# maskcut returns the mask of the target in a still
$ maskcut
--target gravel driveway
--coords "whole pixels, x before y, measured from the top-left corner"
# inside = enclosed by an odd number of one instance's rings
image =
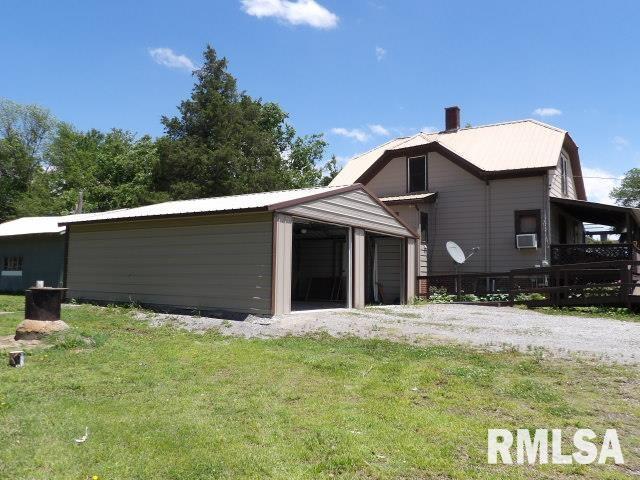
[[[640,363],[640,323],[607,319],[548,315],[534,311],[505,307],[494,307],[467,305],[432,304],[423,306],[398,306],[378,307],[349,311],[343,310],[302,312],[270,318],[249,317],[246,321],[232,321],[213,318],[163,314],[152,314],[151,321],[156,325],[169,323],[194,331],[200,331],[215,328],[224,334],[249,338],[266,338],[324,332],[334,336],[353,335],[364,338],[382,338],[417,343],[426,343],[435,341],[465,343],[488,348],[514,348],[524,351],[541,348],[560,356],[585,355],[608,361],[626,363]]]

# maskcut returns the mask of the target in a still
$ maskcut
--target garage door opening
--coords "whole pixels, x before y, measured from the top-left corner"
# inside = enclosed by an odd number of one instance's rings
[[[365,239],[365,302],[369,305],[387,305],[403,303],[404,291],[403,279],[404,265],[403,239],[395,237],[376,234],[367,232]]]
[[[347,307],[349,285],[348,280],[349,276],[348,229],[333,225],[308,221],[296,220],[293,225],[292,266],[292,310],[297,311],[304,310]]]

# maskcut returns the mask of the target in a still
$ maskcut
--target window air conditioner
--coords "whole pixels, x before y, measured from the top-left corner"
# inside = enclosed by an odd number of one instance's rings
[[[519,249],[534,248],[534,249],[538,247],[537,242],[537,234],[517,234],[516,237],[516,247]]]

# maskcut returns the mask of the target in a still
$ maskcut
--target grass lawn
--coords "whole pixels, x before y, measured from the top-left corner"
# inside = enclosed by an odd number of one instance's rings
[[[607,479],[630,478],[640,469],[640,372],[637,368],[553,359],[513,352],[486,353],[455,346],[433,345],[425,348],[382,341],[322,337],[251,340],[226,338],[214,332],[203,335],[164,328],[153,328],[133,319],[131,309],[84,306],[65,307],[63,317],[74,329],[70,334],[53,340],[51,348],[38,348],[28,353],[26,368],[16,369],[0,364],[0,479],[85,479],[97,474],[102,479],[315,478],[477,478],[481,479],[594,478]],[[567,438],[566,446],[571,448],[570,436],[576,428],[592,428],[601,436],[605,428],[617,428],[625,457],[626,466],[491,466],[486,464],[487,428],[562,428]],[[0,335],[9,335],[22,317],[22,297],[0,296],[0,310],[17,312],[0,316]],[[91,431],[87,442],[79,446],[72,440],[84,434],[85,425]]]

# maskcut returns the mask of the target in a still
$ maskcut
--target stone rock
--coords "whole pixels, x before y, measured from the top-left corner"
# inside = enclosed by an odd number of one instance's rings
[[[19,324],[16,329],[15,340],[25,340],[38,339],[53,333],[65,330],[70,327],[62,320],[52,321],[46,321],[26,319]]]

